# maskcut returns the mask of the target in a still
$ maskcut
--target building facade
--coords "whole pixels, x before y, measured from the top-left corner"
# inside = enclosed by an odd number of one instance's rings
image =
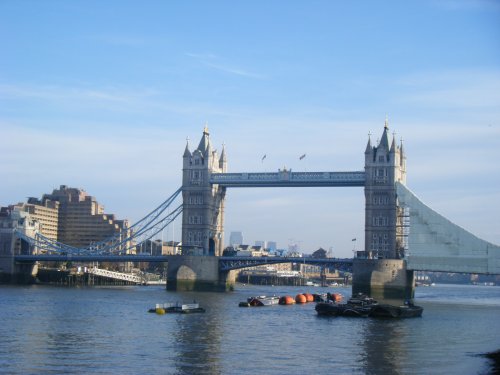
[[[131,232],[128,220],[117,220],[114,215],[104,213],[104,207],[96,201],[96,199],[82,190],[61,185],[59,189],[54,189],[51,194],[44,194],[42,199],[29,198],[27,203],[20,203],[1,208],[3,217],[12,217],[13,212],[23,213],[27,220],[38,222],[37,232],[49,239],[77,248],[87,248],[98,242],[117,235],[124,239],[130,237]],[[136,251],[132,243],[127,242],[122,245],[123,250],[132,253]]]
[[[23,241],[13,234],[16,230],[27,236],[34,237],[37,232],[40,231],[40,225],[38,221],[31,218],[30,214],[24,211],[17,209],[10,210],[3,206],[0,210],[0,279],[6,274],[13,274],[15,269],[14,255],[23,254],[29,255],[33,253],[38,254],[38,248],[32,248],[27,242]]]
[[[40,233],[46,237],[55,241],[58,241],[59,206],[59,202],[48,200],[43,201],[30,197],[27,203],[19,203],[15,205],[10,205],[7,209],[11,211],[17,210],[28,213],[31,219],[38,221]]]

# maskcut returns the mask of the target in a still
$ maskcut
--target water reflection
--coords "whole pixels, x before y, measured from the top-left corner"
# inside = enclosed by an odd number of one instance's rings
[[[408,334],[404,321],[385,319],[375,319],[369,318],[365,326],[366,330],[363,342],[364,349],[363,359],[364,369],[366,374],[378,374],[382,373],[387,374],[397,374],[403,372],[402,364],[407,362],[408,351],[405,347],[406,337]]]
[[[221,309],[223,294],[219,293],[178,293],[178,298],[184,298],[183,303],[189,303],[194,299],[203,307],[208,311],[206,313],[184,314],[179,314],[176,318],[176,324],[174,333],[176,357],[175,364],[176,370],[176,374],[214,374],[221,373],[220,354],[222,331],[221,321],[224,321],[224,312],[222,308]]]

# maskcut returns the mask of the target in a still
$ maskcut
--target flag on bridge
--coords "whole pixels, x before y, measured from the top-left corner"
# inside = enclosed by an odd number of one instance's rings
[[[298,158],[300,159],[298,160],[301,160],[305,158],[306,156],[306,154],[304,154]]]

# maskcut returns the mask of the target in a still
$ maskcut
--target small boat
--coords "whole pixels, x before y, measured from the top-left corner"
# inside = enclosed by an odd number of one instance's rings
[[[252,297],[249,297],[246,302],[240,302],[239,305],[241,307],[247,307],[264,306],[277,305],[279,302],[279,297],[277,296],[256,296]]]
[[[379,304],[374,299],[361,294],[351,298],[345,303],[341,304],[334,301],[321,302],[317,303],[315,309],[319,315],[338,316],[363,317],[367,317],[375,305]]]
[[[378,304],[372,308],[369,314],[370,317],[391,318],[404,318],[419,317],[422,315],[423,309],[422,307],[413,305],[412,303],[401,306],[398,306],[386,304]]]
[[[328,300],[328,295],[325,293],[315,293],[313,294],[314,302],[327,302]]]
[[[155,308],[149,309],[148,312],[152,313],[156,313],[160,315],[167,313],[180,313],[184,314],[193,313],[201,313],[206,312],[204,308],[200,307],[198,303],[183,304],[177,303],[170,303],[156,304]]]

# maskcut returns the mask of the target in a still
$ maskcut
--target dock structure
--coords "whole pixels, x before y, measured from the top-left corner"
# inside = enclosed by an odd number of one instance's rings
[[[141,277],[133,274],[128,273],[124,273],[103,269],[96,267],[92,267],[87,270],[88,273],[95,275],[112,279],[119,280],[136,283],[137,284],[144,284],[145,280]]]

